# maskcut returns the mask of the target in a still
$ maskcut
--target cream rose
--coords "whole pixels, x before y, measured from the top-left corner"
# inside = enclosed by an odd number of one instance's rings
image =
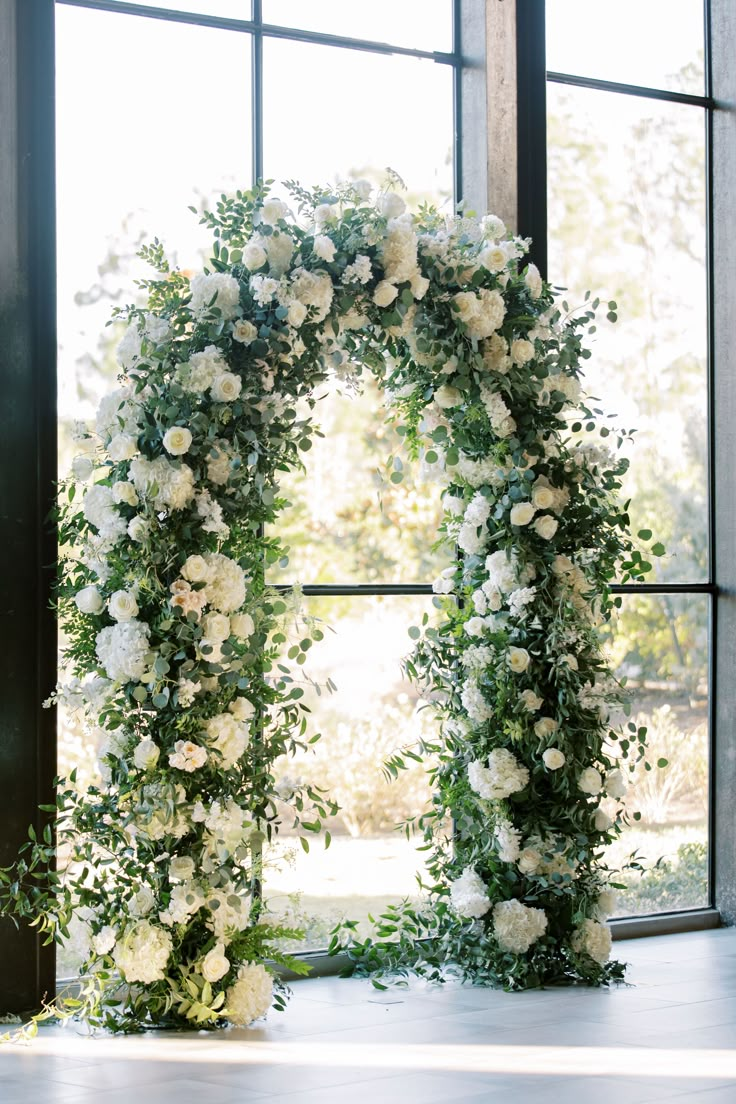
[[[248,613],[242,613],[234,615],[230,619],[230,632],[243,641],[254,634],[255,628],[253,619]]]
[[[230,968],[230,963],[224,952],[225,948],[223,943],[218,943],[209,951],[202,961],[201,966],[201,972],[204,980],[212,984],[218,981],[227,974]]]
[[[169,864],[169,875],[171,879],[185,882],[193,878],[195,870],[194,860],[188,856],[175,856]]]
[[[528,689],[523,691],[520,697],[524,709],[530,712],[535,712],[543,705],[543,699],[537,695],[531,690]]]
[[[242,262],[249,271],[254,271],[260,268],[266,263],[267,255],[263,245],[258,241],[252,240],[245,245],[243,251]]]
[[[252,343],[256,339],[258,331],[254,324],[249,321],[241,320],[233,323],[233,339],[245,345]]]
[[[296,300],[289,305],[287,316],[288,323],[295,328],[299,328],[304,321],[307,315],[307,307],[302,303]]]
[[[626,795],[628,787],[621,769],[616,769],[607,774],[605,782],[605,790],[607,795],[615,799],[622,799]]]
[[[231,630],[230,620],[228,616],[224,614],[216,612],[210,612],[203,617],[202,621],[203,633],[204,637],[211,641],[221,642],[225,640],[229,637]]]
[[[231,402],[238,398],[242,389],[242,381],[238,376],[230,372],[224,372],[216,376],[211,386],[211,394],[214,400],[220,402]]]
[[[393,284],[386,280],[382,280],[376,287],[373,294],[373,300],[376,305],[383,308],[389,306],[396,298],[398,294],[398,288]]]
[[[534,356],[534,347],[533,343],[525,339],[517,339],[512,342],[510,349],[510,355],[515,364],[522,365],[532,360]]]
[[[150,770],[154,768],[158,762],[160,755],[160,750],[156,744],[150,739],[144,739],[139,742],[134,751],[133,758],[135,766],[141,770]]]
[[[106,450],[111,460],[117,463],[123,461],[131,459],[135,456],[138,450],[135,438],[125,434],[117,434],[111,438]]]
[[[130,621],[138,615],[139,608],[135,597],[130,591],[120,590],[113,593],[108,600],[108,610],[111,617],[118,622]]]
[[[274,225],[279,221],[286,218],[288,212],[288,208],[285,202],[276,198],[269,198],[265,200],[260,212],[261,221],[269,225]]]
[[[596,795],[601,792],[603,784],[603,780],[599,771],[594,768],[590,767],[584,769],[581,773],[578,780],[578,787],[583,792],[592,795]]]
[[[445,384],[438,388],[434,394],[434,402],[442,409],[450,409],[460,404],[463,400],[463,395],[460,390],[450,385]]]
[[[526,649],[512,646],[508,649],[507,659],[508,665],[514,673],[523,673],[529,667],[530,661],[530,655]]]
[[[240,696],[233,699],[228,708],[229,711],[238,722],[245,723],[255,714],[255,707],[251,701],[244,697]]]
[[[190,430],[186,427],[174,426],[169,429],[164,436],[163,441],[163,446],[169,454],[175,456],[182,455],[187,452],[191,445],[192,441],[192,435]]]
[[[86,482],[92,475],[94,468],[92,460],[88,456],[79,455],[74,458],[72,462],[71,468],[74,478],[82,482]]]
[[[542,717],[534,724],[534,732],[541,740],[553,734],[559,729],[559,724],[555,719],[548,717]]]
[[[525,526],[529,524],[534,516],[535,512],[535,507],[529,502],[522,502],[512,506],[509,517],[511,525]]]
[[[193,554],[185,562],[181,570],[181,575],[187,580],[192,583],[208,582],[210,572],[206,561],[201,555]]]
[[[550,748],[545,750],[542,757],[544,764],[548,769],[553,771],[562,767],[566,761],[565,755],[558,748]]]
[[[121,480],[114,483],[112,488],[113,492],[113,500],[118,504],[124,504],[132,506],[136,506],[139,502],[139,498],[133,483]]]
[[[139,543],[145,540],[148,536],[150,532],[150,522],[145,518],[141,516],[135,516],[130,521],[127,527],[127,532],[130,538],[135,542]]]
[[[503,246],[499,244],[494,244],[488,246],[481,251],[478,256],[478,260],[481,265],[489,271],[493,273],[501,271],[506,265],[508,261],[508,256]]]
[[[548,514],[543,514],[536,519],[533,527],[538,535],[545,540],[550,540],[555,534],[558,528],[559,523],[556,518]]]
[[[554,505],[555,499],[555,494],[548,486],[538,486],[533,489],[532,494],[532,501],[537,509],[542,510],[548,510]]]
[[[594,825],[597,831],[601,832],[605,832],[612,826],[613,821],[603,809],[598,809],[595,814],[594,821]]]

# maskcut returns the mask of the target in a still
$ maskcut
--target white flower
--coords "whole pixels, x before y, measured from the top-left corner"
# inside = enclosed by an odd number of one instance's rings
[[[224,273],[197,274],[191,282],[191,296],[190,309],[193,315],[198,316],[211,309],[218,309],[224,321],[228,321],[235,317],[239,309],[240,285],[234,277]],[[209,304],[214,300],[211,308]]]
[[[206,749],[191,741],[177,740],[174,746],[174,751],[169,754],[169,764],[173,767],[191,773],[203,766],[207,760],[207,753]]]
[[[179,510],[189,505],[194,497],[194,474],[191,468],[182,462],[173,463],[162,455],[150,461],[143,457],[138,457],[130,463],[129,474],[137,492],[141,497],[150,498],[157,509],[166,509]]]
[[[239,696],[234,699],[229,705],[228,710],[239,722],[244,723],[248,721],[255,713],[255,707],[251,701],[245,697]]]
[[[288,211],[288,205],[283,201],[274,197],[270,197],[265,199],[260,211],[260,217],[262,222],[268,225],[274,225],[281,220],[287,219]]]
[[[120,590],[113,593],[108,600],[108,610],[111,617],[118,622],[126,622],[131,620],[137,616],[139,611],[138,605],[135,597],[130,591]]]
[[[544,751],[542,757],[544,764],[548,769],[553,771],[562,767],[566,761],[565,755],[558,748],[549,748]]]
[[[606,814],[604,810],[599,808],[596,811],[594,819],[594,824],[597,831],[602,832],[606,832],[613,824],[613,820]]]
[[[267,1014],[273,999],[273,987],[271,977],[262,965],[255,963],[245,963],[239,967],[237,981],[227,991],[225,1007],[222,1012],[231,1022],[244,1027]]]
[[[137,493],[133,484],[127,481],[120,480],[113,483],[112,489],[114,502],[119,505],[121,503],[135,507],[139,502]]]
[[[214,572],[204,557],[197,554],[188,557],[181,569],[181,573],[182,577],[191,583],[211,582],[214,576]]]
[[[373,293],[373,300],[376,305],[382,308],[390,305],[396,298],[398,294],[398,288],[393,284],[386,280],[382,280],[376,287]]]
[[[525,339],[516,339],[511,343],[510,350],[510,354],[512,359],[515,364],[520,365],[527,363],[534,358],[534,347],[533,343]]]
[[[90,585],[81,589],[75,596],[75,603],[80,611],[85,614],[97,614],[101,612],[104,607],[104,601],[97,587]]]
[[[183,678],[179,678],[177,685],[177,699],[180,707],[186,709],[192,704],[196,695],[202,688],[200,682]]]
[[[71,468],[74,478],[82,482],[86,482],[91,476],[94,469],[94,465],[92,461],[89,457],[82,455],[78,455],[73,459]]]
[[[142,917],[151,912],[155,906],[155,898],[149,887],[143,886],[132,898],[129,905],[129,910],[132,916]]]
[[[444,384],[437,389],[434,394],[434,402],[442,409],[450,409],[460,404],[463,400],[463,395],[461,391],[455,387],[447,384]]]
[[[294,271],[292,275],[291,289],[293,296],[307,307],[312,307],[310,321],[317,323],[322,321],[327,317],[334,298],[334,288],[330,276],[324,273],[309,272],[302,267]]]
[[[290,325],[298,329],[304,321],[308,313],[307,308],[302,302],[295,300],[288,307],[287,319]]]
[[[527,650],[522,648],[512,646],[508,649],[507,658],[507,663],[512,672],[517,674],[526,671],[530,663],[530,656]]]
[[[387,219],[393,219],[402,215],[406,209],[405,201],[397,194],[393,192],[381,192],[376,199],[376,206],[380,214]]]
[[[534,875],[538,873],[542,862],[542,856],[540,851],[533,847],[527,846],[520,852],[517,863],[519,871],[523,874],[528,875]]]
[[[410,288],[415,299],[419,300],[423,299],[430,286],[430,280],[417,272],[410,280]]]
[[[533,264],[528,264],[525,274],[525,282],[531,294],[532,298],[536,299],[540,296],[543,290],[543,282],[537,266]]]
[[[318,235],[314,237],[313,250],[317,257],[327,262],[333,261],[336,249],[335,244],[329,236],[325,235]]]
[[[608,773],[605,780],[604,788],[607,795],[615,799],[623,799],[627,793],[628,787],[621,769],[615,769]]]
[[[509,820],[499,819],[496,823],[494,830],[494,835],[499,858],[503,861],[512,863],[517,861],[520,851],[520,841],[521,835],[518,829],[514,828]]]
[[[360,179],[353,182],[352,187],[360,199],[364,202],[369,199],[372,191],[372,185],[367,179]]]
[[[202,961],[200,969],[204,980],[212,984],[218,981],[227,974],[230,968],[230,963],[224,952],[225,948],[223,943],[217,943],[207,954]]]
[[[233,328],[232,335],[234,340],[245,345],[251,344],[256,338],[258,334],[257,328],[252,322],[244,320],[238,320],[233,323]]]
[[[506,551],[500,550],[491,554],[486,558],[485,567],[489,577],[488,581],[489,585],[503,593],[510,593],[517,588],[519,581],[519,567],[517,559],[513,554],[509,555]]]
[[[150,632],[148,624],[135,620],[130,620],[102,629],[96,636],[96,654],[108,677],[115,682],[140,681],[146,669],[146,659],[149,649],[148,639]]]
[[[177,456],[186,453],[190,447],[192,442],[192,433],[188,428],[179,426],[174,426],[168,429],[163,439],[163,445],[169,454]]]
[[[525,526],[529,524],[534,516],[535,512],[534,506],[530,502],[526,501],[515,504],[511,509],[509,517],[511,525]]]
[[[556,500],[556,496],[553,490],[547,485],[539,485],[535,484],[532,494],[532,501],[536,508],[540,510],[546,510],[553,507]]]
[[[195,871],[195,867],[194,860],[189,856],[176,856],[169,862],[169,875],[171,879],[185,882],[193,878]]]
[[[255,630],[255,626],[252,616],[246,613],[240,613],[230,618],[230,625],[231,633],[242,640],[249,639],[253,634]]]
[[[250,271],[254,271],[260,268],[266,263],[267,255],[262,238],[256,236],[248,241],[243,249],[242,262],[245,267]]]
[[[558,528],[559,523],[555,518],[548,514],[544,514],[536,518],[533,528],[542,539],[549,540],[554,536]]]
[[[527,689],[522,692],[520,699],[525,710],[529,712],[536,712],[543,704],[543,699],[537,695],[531,690]]]
[[[211,386],[211,394],[214,400],[218,402],[233,402],[240,395],[242,388],[242,382],[239,376],[230,372],[224,372],[215,377]]]
[[[471,721],[479,724],[493,717],[493,710],[484,697],[478,685],[475,681],[470,680],[464,684],[461,693],[461,703]]]
[[[601,791],[603,783],[602,777],[599,771],[591,767],[583,769],[578,780],[578,787],[582,792],[593,795],[597,795]]]
[[[160,749],[151,739],[142,739],[135,748],[133,755],[133,760],[136,767],[141,770],[151,770],[157,765],[160,755]]]
[[[484,248],[478,255],[478,263],[492,273],[499,272],[504,269],[509,259],[506,251],[502,244],[493,244]]]
[[[584,953],[600,965],[604,965],[609,959],[612,947],[612,939],[610,930],[607,925],[587,918],[580,927],[575,930],[572,939],[572,948],[577,953]]]
[[[497,903],[493,909],[493,934],[502,950],[518,954],[524,953],[545,933],[547,926],[547,919],[543,910],[526,906],[516,899]]]
[[[542,717],[534,724],[534,732],[540,739],[544,739],[553,734],[559,729],[559,724],[555,719],[548,717]]]
[[[235,561],[224,555],[217,553],[206,553],[204,558],[206,562],[208,573],[208,581],[205,589],[206,601],[213,607],[223,613],[229,613],[238,609],[244,603],[246,590],[246,580],[243,570]]]
[[[206,734],[208,743],[211,748],[218,752],[222,760],[222,768],[226,770],[232,768],[242,757],[249,743],[249,738],[246,728],[238,721],[234,715],[228,712],[214,716],[206,722]]]
[[[166,966],[173,948],[172,940],[167,931],[145,920],[127,927],[123,936],[118,940],[114,954],[114,959],[126,982],[138,982],[149,984],[164,979]]]
[[[116,941],[116,931],[111,925],[107,925],[92,937],[92,945],[95,953],[101,956],[109,953],[115,945]]]
[[[486,623],[483,617],[477,616],[473,616],[466,621],[464,626],[465,632],[472,636],[477,636],[482,635],[486,628]]]
[[[230,633],[230,619],[224,614],[215,612],[211,612],[204,616],[202,619],[203,634],[208,640],[221,642],[229,638]]]
[[[315,208],[314,215],[314,221],[317,226],[323,226],[336,219],[337,211],[334,206],[326,203],[322,203]]]
[[[493,241],[497,241],[506,235],[506,227],[503,221],[497,215],[487,214],[481,220],[481,229],[484,239]]]
[[[135,516],[129,522],[127,528],[127,533],[134,542],[139,543],[143,542],[148,536],[150,532],[150,522],[142,516]]]
[[[372,276],[372,267],[370,259],[367,255],[357,254],[353,263],[346,266],[342,276],[343,283],[347,284],[352,283],[365,284],[369,282]]]
[[[452,908],[459,917],[476,919],[481,917],[489,911],[491,903],[487,893],[486,887],[474,868],[469,867],[464,870],[459,878],[449,882]]]
[[[455,585],[454,577],[456,569],[453,565],[443,570],[439,577],[434,580],[432,584],[433,593],[438,594],[449,594],[453,592]]]
[[[484,800],[502,800],[511,795],[524,789],[529,780],[529,772],[508,749],[499,748],[492,751],[488,758],[488,764],[486,768],[481,761],[472,761],[468,766],[468,780],[471,788]]]

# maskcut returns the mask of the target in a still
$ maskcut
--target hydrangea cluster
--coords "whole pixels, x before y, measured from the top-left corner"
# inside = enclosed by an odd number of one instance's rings
[[[321,818],[336,808],[318,791],[298,785],[277,793],[271,765],[296,749],[304,718],[300,689],[281,655],[281,619],[290,599],[265,585],[265,565],[284,554],[263,531],[276,518],[280,473],[297,467],[310,444],[317,388],[333,374],[344,380],[371,371],[385,390],[410,451],[445,473],[443,537],[462,554],[434,587],[443,619],[420,636],[410,667],[446,722],[432,771],[438,799],[424,822],[434,888],[425,918],[401,918],[384,954],[416,968],[433,937],[469,976],[514,985],[534,984],[548,976],[605,980],[601,910],[607,880],[597,853],[617,833],[626,785],[619,758],[604,746],[604,710],[619,695],[601,653],[596,627],[610,615],[613,566],[631,547],[616,496],[624,466],[578,417],[581,334],[594,312],[563,320],[548,286],[525,256],[529,243],[509,234],[498,218],[450,218],[430,208],[411,216],[393,185],[375,195],[361,182],[331,191],[290,187],[290,201],[271,196],[265,187],[223,198],[203,219],[215,236],[210,265],[192,277],[170,268],[158,243],[141,251],[158,273],[144,284],[149,303],[125,311],[127,326],[119,348],[120,386],[101,402],[94,427],[62,488],[61,541],[72,553],[62,562],[59,602],[71,679],[68,697],[102,738],[102,784],[88,793],[62,786],[58,832],[71,857],[65,876],[49,875],[48,890],[0,896],[0,907],[32,918],[59,940],[75,912],[88,927],[90,950],[81,968],[98,980],[83,1013],[93,1022],[129,1030],[165,1020],[198,1025],[245,1024],[265,1014],[273,998],[267,961],[286,961],[278,942],[287,932],[271,922],[262,894],[261,841],[277,834],[284,804],[297,832],[319,831]],[[51,848],[35,841],[31,871],[50,858]],[[629,557],[628,578],[644,571],[642,558]]]

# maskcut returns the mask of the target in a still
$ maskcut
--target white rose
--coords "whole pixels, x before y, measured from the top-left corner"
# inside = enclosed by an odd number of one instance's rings
[[[460,404],[463,400],[463,395],[460,390],[450,385],[446,384],[438,388],[434,394],[434,402],[442,409],[450,409]]]
[[[127,532],[132,541],[141,542],[145,540],[149,534],[150,530],[150,521],[139,515],[131,519],[127,527]]]
[[[405,202],[400,196],[393,192],[384,192],[378,196],[376,205],[379,213],[389,220],[398,217],[403,214],[406,208]]]
[[[517,339],[512,342],[510,350],[510,354],[515,364],[522,365],[533,359],[534,355],[534,347],[533,343],[525,339]]]
[[[543,486],[538,486],[533,489],[532,494],[532,501],[537,509],[542,510],[550,509],[554,505],[555,499],[554,493],[549,487]]]
[[[486,627],[486,623],[483,617],[477,616],[469,618],[464,627],[467,633],[472,636],[478,636],[482,634]]]
[[[92,460],[88,457],[81,455],[74,457],[71,467],[74,478],[85,483],[91,477],[94,467]]]
[[[235,373],[224,372],[216,376],[211,386],[211,394],[214,400],[220,402],[231,402],[238,398],[242,389],[242,381]]]
[[[601,832],[605,832],[613,825],[613,820],[600,808],[595,812],[594,824],[597,831]]]
[[[229,637],[231,629],[229,616],[216,612],[209,612],[202,620],[203,634],[208,640],[220,642],[225,640]]]
[[[169,877],[173,879],[185,882],[193,878],[195,870],[195,865],[193,859],[188,856],[175,856],[169,864]]]
[[[367,179],[360,179],[352,183],[352,187],[362,201],[368,200],[372,191],[372,185]]]
[[[110,952],[116,944],[116,934],[115,930],[112,926],[108,925],[100,930],[92,939],[92,943],[95,953],[102,956]]]
[[[269,198],[265,200],[260,212],[261,221],[269,225],[274,225],[279,221],[286,218],[288,212],[288,208],[285,202],[276,198]]]
[[[119,462],[131,459],[135,456],[138,450],[135,438],[125,434],[118,434],[112,437],[106,448],[107,453],[114,462]]]
[[[628,787],[621,769],[615,769],[606,776],[605,785],[605,790],[608,796],[617,799],[621,799],[626,795]]]
[[[123,503],[132,506],[137,506],[139,499],[134,484],[123,480],[114,482],[112,487],[113,495],[113,500],[118,504]]]
[[[458,292],[452,297],[456,308],[455,315],[462,321],[467,323],[475,316],[478,310],[478,298],[471,292]]]
[[[512,646],[508,650],[507,661],[510,668],[514,673],[523,673],[529,667],[530,661],[530,657],[528,651],[522,648]]]
[[[301,301],[296,300],[289,305],[287,316],[288,323],[295,328],[299,328],[304,321],[307,315],[307,307]]]
[[[240,696],[234,699],[228,707],[229,711],[238,722],[245,723],[255,714],[255,707],[251,701],[244,697]]]
[[[380,307],[387,307],[394,301],[398,294],[398,288],[393,284],[386,280],[382,280],[376,287],[373,294],[373,300],[376,305]]]
[[[535,874],[539,868],[541,861],[541,855],[535,848],[526,848],[520,852],[517,864],[521,873],[526,874]]]
[[[97,587],[91,585],[83,588],[75,595],[75,602],[81,613],[88,614],[97,614],[101,612],[104,606],[104,601]]]
[[[266,251],[258,241],[249,241],[243,250],[242,261],[245,267],[254,272],[266,263],[267,257]]]
[[[257,336],[258,331],[254,324],[249,321],[240,320],[233,323],[233,339],[243,344],[247,345],[253,342]]]
[[[212,984],[218,981],[227,974],[230,968],[230,963],[224,953],[224,943],[218,943],[209,951],[202,961],[201,968],[202,975],[206,981]]]
[[[593,795],[597,795],[601,791],[603,783],[602,777],[599,771],[594,768],[590,767],[583,770],[580,775],[578,781],[578,787],[582,792]]]
[[[532,690],[526,689],[520,695],[523,707],[529,712],[535,712],[543,705],[543,699],[537,695]]]
[[[486,247],[478,254],[478,262],[489,271],[493,273],[501,271],[506,266],[508,259],[507,253],[501,244],[495,244]]]
[[[111,617],[118,622],[130,621],[137,616],[139,609],[137,602],[133,594],[128,591],[120,590],[113,593],[108,601],[108,610]]]
[[[519,502],[511,508],[509,519],[512,525],[524,526],[529,524],[534,516],[535,512],[535,507],[529,502]]]
[[[239,613],[230,618],[230,627],[231,633],[240,639],[247,639],[254,634],[255,628],[253,619],[248,613]]]
[[[203,556],[195,554],[188,557],[181,569],[181,573],[182,577],[192,583],[208,582],[210,572],[208,565]]]
[[[535,264],[529,264],[525,274],[525,282],[531,294],[532,298],[537,298],[541,295],[543,288],[543,284],[541,275]]]
[[[555,534],[558,528],[559,523],[554,517],[548,514],[544,514],[537,518],[533,527],[539,536],[545,540],[550,540]]]
[[[421,300],[429,289],[430,283],[429,279],[418,273],[412,277],[410,284],[410,288],[415,299]]]
[[[324,203],[317,206],[314,213],[314,221],[318,226],[322,226],[336,218],[337,213],[335,207],[329,204]]]
[[[148,887],[144,886],[132,898],[129,908],[132,915],[141,917],[146,915],[151,912],[155,905],[155,898],[152,892]]]
[[[544,764],[548,769],[553,771],[562,767],[566,761],[565,755],[558,748],[549,748],[543,752],[542,757]]]
[[[334,259],[336,248],[334,242],[326,235],[318,235],[314,239],[313,250],[316,256],[325,261],[330,262]]]
[[[163,445],[169,454],[176,456],[181,455],[187,452],[192,442],[192,435],[189,429],[185,427],[175,426],[169,429],[164,436],[163,441]]]
[[[496,241],[502,238],[506,232],[506,227],[503,221],[497,215],[487,214],[481,220],[481,229],[483,236],[486,240],[492,240]]]
[[[579,666],[577,658],[572,654],[567,653],[560,657],[560,663],[565,665],[572,670],[578,670]]]
[[[555,719],[548,717],[541,717],[534,726],[534,732],[540,739],[544,739],[557,731],[559,727],[558,723]]]
[[[152,770],[156,765],[160,756],[160,749],[151,739],[142,739],[134,750],[133,760],[136,767],[141,770]]]

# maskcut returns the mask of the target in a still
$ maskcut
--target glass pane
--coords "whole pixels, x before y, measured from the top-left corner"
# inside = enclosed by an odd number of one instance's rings
[[[279,181],[294,179],[305,185],[328,184],[339,180],[365,178],[379,184],[383,182],[387,165],[399,173],[407,183],[409,204],[415,206],[424,199],[440,204],[452,200],[453,102],[451,67],[411,58],[378,56],[350,50],[268,39],[264,43],[264,174]],[[411,123],[401,106],[409,102],[422,108],[410,111]]]
[[[704,117],[701,109],[549,84],[548,89],[549,227],[549,269],[552,281],[567,288],[570,307],[581,305],[585,291],[619,304],[619,323],[612,327],[602,314],[588,363],[587,388],[605,410],[617,416],[610,425],[636,431],[633,445],[626,446],[632,464],[625,481],[625,495],[632,498],[633,529],[650,528],[667,547],[668,556],[657,564],[658,578],[696,582],[707,578],[707,425]]]
[[[309,598],[304,611],[325,621],[325,638],[310,651],[304,675],[320,684],[331,678],[338,688],[333,694],[323,690],[320,696],[305,682],[305,700],[313,710],[311,729],[323,735],[315,750],[281,764],[281,780],[310,780],[325,788],[342,808],[329,827],[333,839],[326,851],[320,838],[312,841],[308,855],[288,832],[266,853],[265,895],[272,913],[306,930],[304,950],[326,947],[330,928],[343,917],[358,920],[362,934],[369,932],[368,913],[375,917],[391,902],[417,897],[416,873],[423,869],[420,838],[409,840],[394,826],[407,818],[422,813],[430,798],[423,767],[417,764],[389,784],[381,773],[384,760],[393,752],[433,733],[429,710],[418,711],[417,691],[401,676],[400,661],[412,649],[407,627],[420,623],[424,611],[434,612],[429,597]]]
[[[626,595],[610,641],[612,658],[619,677],[626,675],[633,699],[630,718],[618,717],[619,722],[647,727],[649,746],[646,758],[651,770],[639,763],[633,775],[633,787],[627,799],[628,814],[638,814],[608,851],[608,864],[618,868],[634,851],[645,872],[629,871],[621,879],[628,887],[619,893],[617,915],[638,915],[708,906],[707,856],[708,750],[708,596]]]
[[[172,258],[183,268],[202,266],[210,238],[187,207],[211,203],[221,191],[250,185],[250,108],[249,37],[241,34],[58,5],[57,10],[57,161],[59,392],[59,470],[65,474],[77,449],[72,440],[73,419],[91,420],[101,395],[113,387],[118,370],[114,354],[123,326],[105,327],[112,307],[136,300],[135,278],[150,273],[134,255],[141,242],[159,235]],[[96,745],[91,734],[83,730],[77,717],[60,712],[60,774],[77,767],[80,785],[85,786],[96,776]],[[228,110],[215,111],[207,94],[190,94],[183,105],[180,93],[202,72],[202,57],[211,57],[219,69],[219,95]],[[73,944],[58,957],[60,975],[74,974],[80,954]],[[145,56],[151,64],[135,62]]]
[[[167,0],[135,0],[135,2],[151,7],[161,8],[176,11],[245,20],[250,20],[252,16],[252,0]]]
[[[431,469],[405,458],[403,482],[391,484],[386,463],[390,455],[402,455],[402,440],[385,421],[386,414],[378,388],[372,378],[365,381],[362,394],[342,394],[333,386],[315,408],[323,437],[315,437],[313,446],[305,456],[306,472],[294,472],[282,479],[280,492],[290,504],[272,530],[290,550],[288,566],[271,574],[271,582],[332,583],[383,582],[431,582],[449,562],[448,550],[432,551],[443,514],[440,497],[441,486],[431,474]]]
[[[701,0],[622,0],[613,5],[606,0],[546,0],[546,42],[548,70],[631,84],[704,95],[704,6]]]
[[[452,5],[451,0],[378,0],[367,3],[347,3],[342,0],[270,0],[263,0],[263,22],[297,28],[433,51],[450,51],[452,47]]]

